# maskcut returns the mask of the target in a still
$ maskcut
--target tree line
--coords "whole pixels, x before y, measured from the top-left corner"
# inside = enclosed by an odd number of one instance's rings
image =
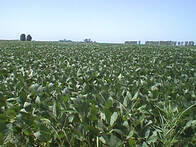
[[[145,43],[143,44],[148,45],[163,45],[178,46],[176,45],[181,46],[194,46],[195,45],[194,41],[187,41],[183,42],[182,40],[182,42],[178,41],[145,41]],[[125,44],[134,45],[139,45],[142,43],[139,41],[125,41]]]

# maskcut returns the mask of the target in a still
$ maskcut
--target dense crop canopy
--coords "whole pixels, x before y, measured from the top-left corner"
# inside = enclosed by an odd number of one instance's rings
[[[153,46],[139,46],[100,44],[54,43],[55,42],[10,42],[0,41],[0,143],[9,146],[15,145],[20,146],[24,145],[45,146],[131,146],[139,145],[142,146],[183,146],[187,145],[192,146],[196,143],[196,114],[196,51],[194,47],[188,48],[181,47]]]

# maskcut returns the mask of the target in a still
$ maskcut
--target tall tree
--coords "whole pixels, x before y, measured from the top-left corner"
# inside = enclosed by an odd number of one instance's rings
[[[31,35],[29,34],[27,37],[27,41],[31,41],[32,39]]]
[[[20,37],[20,41],[25,41],[26,39],[26,35],[25,34],[21,34]]]

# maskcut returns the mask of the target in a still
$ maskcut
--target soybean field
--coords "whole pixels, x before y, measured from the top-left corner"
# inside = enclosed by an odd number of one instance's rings
[[[149,147],[177,147],[188,146],[192,147],[196,145],[196,47],[159,46],[113,44],[89,43],[38,42],[0,41],[0,144],[4,146],[26,146],[24,147],[41,146],[104,147],[128,147]]]

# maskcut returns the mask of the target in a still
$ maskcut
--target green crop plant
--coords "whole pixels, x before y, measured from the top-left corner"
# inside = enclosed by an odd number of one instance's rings
[[[196,108],[196,50],[195,46],[187,47],[159,46],[147,46],[143,45],[137,46],[117,44],[93,44],[61,42],[31,42],[9,41],[0,41],[0,145],[5,146],[87,146],[91,147],[122,146],[141,146],[145,147],[150,146],[194,146],[196,142],[196,114],[195,116]]]

